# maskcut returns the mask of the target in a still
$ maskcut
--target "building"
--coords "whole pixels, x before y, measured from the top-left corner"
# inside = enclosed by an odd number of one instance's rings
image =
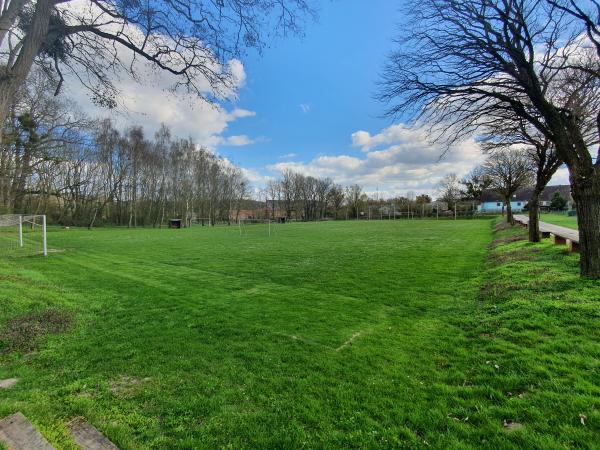
[[[540,196],[540,209],[549,209],[552,199],[556,192],[559,192],[564,199],[567,200],[567,208],[572,210],[574,203],[571,193],[571,189],[569,185],[558,185],[554,186],[547,186]],[[484,213],[502,213],[505,209],[504,200],[498,193],[492,190],[487,190],[482,193],[481,203],[478,207],[478,211]],[[513,196],[511,200],[511,205],[513,212],[520,212],[524,210],[530,199],[533,192],[533,187],[527,187],[518,190]]]

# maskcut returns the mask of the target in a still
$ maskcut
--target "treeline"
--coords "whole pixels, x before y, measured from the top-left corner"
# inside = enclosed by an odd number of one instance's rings
[[[269,206],[272,215],[283,214],[288,218],[303,220],[318,220],[328,217],[338,218],[346,198],[346,192],[342,186],[334,183],[331,179],[308,176],[286,169],[278,180],[269,180],[263,194],[267,203],[272,202]]]
[[[279,179],[269,181],[262,195],[267,204],[266,209],[273,218],[278,215],[282,215],[288,218],[300,220],[345,219],[377,218],[383,216],[382,208],[386,210],[385,216],[389,217],[392,213],[397,216],[408,212],[421,211],[423,206],[431,203],[431,198],[427,195],[414,196],[411,192],[407,197],[400,196],[387,199],[369,197],[360,185],[356,184],[345,187],[328,178],[322,178],[304,175],[290,170],[285,170]]]
[[[170,217],[182,218],[188,224],[197,217],[209,219],[214,222],[230,220],[230,211],[240,207],[240,201],[248,195],[249,186],[241,170],[191,140],[174,137],[165,124],[150,139],[139,125],[118,131],[110,120],[91,121],[75,113],[72,107],[52,96],[52,86],[41,75],[35,75],[23,89],[18,101],[4,125],[0,161],[0,207],[3,213],[46,213],[51,222],[64,225],[89,226],[108,224],[134,226],[163,226]]]

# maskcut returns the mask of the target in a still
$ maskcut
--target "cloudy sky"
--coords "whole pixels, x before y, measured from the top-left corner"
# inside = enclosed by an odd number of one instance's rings
[[[84,111],[96,116],[112,116],[122,128],[133,123],[142,125],[148,135],[152,135],[163,122],[169,125],[175,136],[191,137],[245,169],[247,176],[257,188],[286,168],[313,175],[327,176],[344,185],[359,183],[369,192],[378,191],[384,195],[405,194],[409,191],[434,195],[440,179],[450,172],[463,176],[482,160],[476,141],[468,140],[456,145],[440,160],[444,147],[433,143],[427,128],[382,118],[384,106],[374,99],[379,73],[392,46],[400,17],[399,2],[384,0],[336,0],[321,3],[318,22],[308,26],[305,36],[276,41],[260,55],[251,52],[243,61],[231,61],[231,67],[237,81],[237,97],[215,108],[187,95],[172,96],[164,91],[170,84],[167,74],[149,73],[142,85],[124,77],[116,83],[123,93],[119,111],[100,110],[89,103],[85,90],[72,83],[68,94],[78,102]],[[554,183],[566,183],[566,171],[562,170],[555,178]]]

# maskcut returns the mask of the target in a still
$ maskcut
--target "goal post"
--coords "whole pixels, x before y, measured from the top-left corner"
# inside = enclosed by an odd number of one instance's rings
[[[238,222],[239,232],[240,236],[246,236],[250,234],[265,234],[270,237],[274,230],[274,221],[270,219],[239,219]]]
[[[45,215],[27,215],[9,214],[7,215],[0,215],[0,255],[13,256],[40,254],[47,256],[48,252],[47,245],[47,221]]]

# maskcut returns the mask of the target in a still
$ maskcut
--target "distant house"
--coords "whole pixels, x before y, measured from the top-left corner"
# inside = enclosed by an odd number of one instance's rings
[[[229,217],[230,215],[230,221],[236,222],[238,220],[244,220],[265,219],[270,218],[274,219],[278,219],[285,216],[285,212],[280,210],[276,208],[275,211],[268,207],[250,209],[230,210]]]
[[[492,190],[487,190],[482,193],[481,202],[477,211],[484,213],[502,213],[505,209],[504,200],[498,193]],[[552,199],[556,192],[559,192],[566,201],[569,209],[573,208],[573,201],[571,193],[571,189],[569,185],[557,185],[555,186],[547,186],[540,196],[540,206],[543,210],[549,208]],[[533,191],[533,187],[527,187],[517,191],[511,200],[511,205],[513,212],[520,212],[524,210],[530,199]]]
[[[242,209],[238,211],[234,210],[230,211],[230,220],[233,221],[240,220],[255,219],[260,217],[263,211],[259,209]]]

